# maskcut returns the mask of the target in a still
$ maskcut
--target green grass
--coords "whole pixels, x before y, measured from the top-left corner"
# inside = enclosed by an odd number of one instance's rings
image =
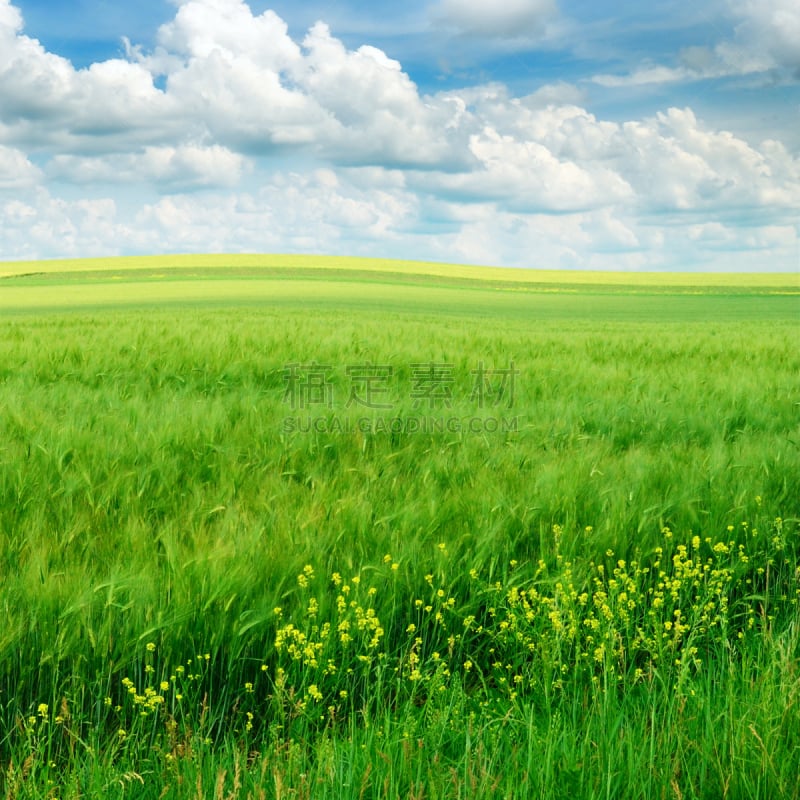
[[[395,268],[378,280],[335,272],[325,281],[302,272],[264,275],[260,266],[251,274],[158,279],[153,272],[111,281],[89,271],[5,280],[0,287],[0,563],[0,783],[4,797],[465,797],[796,797],[800,757],[799,591],[800,383],[796,298],[753,291],[643,293],[569,285],[522,291],[479,287],[460,276],[400,280]],[[330,364],[332,407],[291,408],[285,401],[287,364]],[[506,432],[370,433],[357,423],[422,418],[514,421]],[[387,410],[349,407],[348,365],[392,365]],[[451,364],[451,406],[414,407],[414,363]],[[514,403],[475,405],[473,369],[517,368]],[[307,419],[356,424],[351,433],[297,431]]]

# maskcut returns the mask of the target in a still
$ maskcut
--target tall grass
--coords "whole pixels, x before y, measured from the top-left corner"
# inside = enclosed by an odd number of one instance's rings
[[[794,797],[800,764],[797,499],[800,495],[800,356],[791,341],[792,324],[713,320],[689,326],[508,319],[358,312],[240,309],[31,317],[0,323],[0,592],[5,622],[0,631],[0,766],[5,796],[270,797]],[[472,371],[480,364],[519,369],[514,406],[481,412],[518,417],[518,430],[504,433],[286,433],[281,420],[300,413],[284,404],[286,364],[331,364],[336,403],[312,413],[349,418],[347,366],[369,362],[394,366],[392,417],[420,415],[409,396],[412,363],[434,361],[453,365],[452,405],[429,413],[474,416]]]

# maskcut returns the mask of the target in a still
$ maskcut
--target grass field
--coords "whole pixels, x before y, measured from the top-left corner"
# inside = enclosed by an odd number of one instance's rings
[[[797,276],[561,276],[388,262],[332,261],[209,258],[2,265],[0,285],[0,695],[0,784],[5,798],[397,798],[800,798],[800,362]]]

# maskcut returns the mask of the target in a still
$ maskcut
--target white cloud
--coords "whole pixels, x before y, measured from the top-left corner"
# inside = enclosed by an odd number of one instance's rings
[[[488,126],[481,134],[472,137],[470,149],[482,168],[467,173],[455,174],[440,173],[421,177],[420,185],[463,199],[495,200],[507,209],[535,211],[574,211],[595,207],[625,200],[631,196],[631,189],[619,175],[601,165],[581,165],[572,160],[561,160],[547,147],[535,140],[521,141],[509,135],[502,135]]]
[[[48,176],[58,180],[84,185],[102,183],[113,184],[142,182],[157,185],[167,190],[185,190],[194,188],[236,186],[240,181],[247,165],[246,159],[241,155],[218,145],[208,146],[183,145],[176,147],[147,147],[141,153],[120,154],[98,157],[83,157],[68,155],[55,156],[48,164]]]
[[[158,42],[165,52],[195,59],[207,59],[215,52],[246,59],[263,68],[278,72],[292,67],[301,60],[300,47],[289,37],[287,24],[271,9],[258,16],[254,16],[249,6],[240,0],[190,0],[181,4],[174,20],[160,27],[158,34]]]
[[[650,84],[658,84],[697,79],[709,76],[709,71],[692,70],[687,68],[672,68],[660,65],[641,67],[627,75],[600,74],[593,76],[591,80],[597,84],[609,88],[618,88],[630,86],[638,86]]]
[[[800,5],[794,0],[730,0],[732,8],[743,20],[736,31],[739,39],[756,51],[769,54],[777,65],[784,66],[794,70],[800,70]]]
[[[11,5],[10,0],[0,0],[0,42],[5,37],[6,41],[14,36],[23,29],[23,21],[21,13],[15,6]]]
[[[655,64],[646,64],[637,68],[631,73],[619,75],[609,74],[599,74],[592,77],[591,82],[607,88],[621,88],[705,80],[737,76],[752,75],[766,72],[775,66],[774,61],[763,51],[751,51],[727,42],[722,42],[713,48],[703,47],[692,47],[682,50],[678,57],[680,64],[674,67]]]
[[[44,188],[40,188],[24,200],[0,201],[0,240],[3,246],[3,257],[7,259],[33,259],[51,256],[80,257],[120,254],[125,247],[137,249],[145,243],[145,239],[138,230],[118,221],[116,202],[110,198],[87,199],[67,201],[54,197]]]
[[[342,252],[344,240],[351,249],[359,250],[361,245],[396,240],[415,213],[416,199],[406,192],[377,189],[360,189],[329,170],[322,169],[306,175],[289,173],[276,175],[256,193],[192,196],[180,195],[161,199],[153,204],[146,204],[137,215],[137,224],[153,232],[160,242],[168,242],[168,251],[290,251],[326,253]]]
[[[127,59],[111,59],[80,70],[23,34],[21,15],[7,0],[0,0],[0,252],[7,257],[199,250],[277,250],[373,254],[379,252],[528,266],[533,252],[539,266],[617,268],[715,266],[724,255],[734,269],[753,253],[771,253],[783,269],[796,263],[796,210],[800,205],[800,160],[775,138],[758,143],[706,126],[690,108],[672,108],[649,117],[619,122],[602,119],[585,108],[584,93],[573,84],[553,83],[519,98],[500,82],[423,95],[399,62],[371,44],[350,49],[321,22],[297,42],[274,11],[255,16],[244,0],[186,0],[159,32],[153,53],[129,45]],[[556,11],[554,4],[514,0],[498,9],[465,0],[447,0],[441,6],[463,33],[482,26],[490,37],[537,31]],[[676,67],[645,66],[612,86],[762,68],[777,61],[783,45],[761,57],[727,51],[723,42],[713,48],[688,48]],[[736,36],[755,42],[787,6],[774,1],[771,15],[742,4],[749,15]],[[73,197],[78,187],[86,197],[80,201],[61,199],[59,191]],[[788,22],[785,40],[794,42]]]
[[[484,0],[442,0],[437,10],[438,15],[445,23],[463,34],[484,38],[512,39],[538,37],[544,34],[548,24],[556,17],[558,10],[555,0],[505,0],[501,3],[488,3]]]
[[[31,186],[39,182],[41,178],[41,172],[27,157],[22,151],[0,145],[0,191],[7,190],[14,190]]]
[[[285,24],[272,11],[255,18],[243,0],[191,0],[180,7],[174,20],[160,29],[158,50],[150,56],[129,45],[129,60],[115,59],[97,63],[84,70],[76,70],[69,61],[46,51],[39,42],[19,33],[18,15],[3,29],[9,43],[0,56],[0,142],[79,156],[136,152],[146,147],[170,147],[203,140],[240,152],[265,153],[297,148],[348,163],[434,166],[467,157],[465,135],[462,148],[453,148],[454,120],[460,111],[452,102],[423,97],[399,64],[371,45],[349,50],[321,23],[312,27],[300,46],[288,36]],[[166,70],[165,90],[157,89],[153,79],[162,70]]]
[[[690,109],[672,109],[650,120],[626,123],[623,127],[629,146],[626,173],[645,206],[685,210],[703,210],[747,207],[781,209],[789,212],[800,205],[800,161],[794,158],[778,143],[767,141],[758,150],[727,131],[711,131],[704,129]]]
[[[466,149],[459,150],[459,106],[436,97],[421,97],[416,86],[402,70],[401,65],[373,47],[362,47],[355,51],[347,51],[339,40],[335,39],[324,24],[316,24],[303,42],[308,52],[300,82],[337,124],[319,142],[321,151],[345,162],[364,164],[395,164],[409,166],[447,166],[464,161]],[[461,135],[460,144],[466,145],[466,137]]]
[[[730,11],[738,21],[733,40],[723,40],[712,46],[693,46],[682,49],[678,55],[678,64],[671,66],[662,64],[644,63],[625,74],[597,74],[590,79],[593,83],[609,88],[654,85],[759,74],[782,69],[793,71],[796,78],[800,73],[800,4],[795,0],[727,0]]]
[[[163,94],[154,87],[151,74],[139,65],[118,59],[93,64],[90,68],[78,71],[65,59],[47,52],[38,41],[19,35],[0,54],[0,138],[6,142],[42,149],[53,146],[72,151],[108,149],[163,137],[165,129],[175,120],[174,109]]]

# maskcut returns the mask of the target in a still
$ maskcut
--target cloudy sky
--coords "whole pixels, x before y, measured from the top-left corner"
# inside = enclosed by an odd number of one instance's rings
[[[0,260],[176,252],[305,252],[568,269],[800,271],[800,4],[795,0],[612,0],[409,0],[377,3],[364,0],[138,0],[132,4],[113,0],[0,0]]]

